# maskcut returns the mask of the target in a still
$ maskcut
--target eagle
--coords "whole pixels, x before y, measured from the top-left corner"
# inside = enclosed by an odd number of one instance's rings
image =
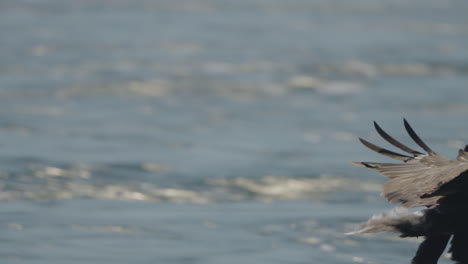
[[[388,212],[372,216],[367,222],[361,225],[360,229],[349,234],[384,232],[394,232],[399,233],[401,237],[425,237],[412,260],[411,264],[436,264],[451,238],[450,247],[451,259],[459,264],[468,264],[468,145],[459,150],[456,160],[450,159],[436,153],[417,135],[406,119],[403,119],[405,129],[412,139],[425,153],[418,151],[403,144],[388,134],[374,121],[374,126],[379,135],[389,143],[407,154],[401,154],[375,145],[359,137],[362,144],[372,150],[387,157],[401,161],[397,163],[353,162],[353,164],[375,170],[389,179],[383,186],[382,196],[392,203],[400,203],[400,205]],[[410,208],[420,207],[415,209]]]

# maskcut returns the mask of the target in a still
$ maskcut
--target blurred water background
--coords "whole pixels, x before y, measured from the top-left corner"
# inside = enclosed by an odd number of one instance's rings
[[[385,146],[372,129],[372,120],[376,120],[390,133],[404,142],[411,142],[402,127],[402,118],[406,117],[422,137],[439,152],[453,158],[458,148],[468,141],[468,15],[468,2],[461,0],[416,0],[406,1],[368,0],[235,0],[115,0],[103,1],[81,0],[2,0],[0,8],[0,263],[178,263],[182,264],[279,263],[408,263],[417,246],[417,240],[403,240],[392,234],[347,237],[342,235],[373,214],[391,208],[379,195],[383,176],[351,165],[352,160],[385,161],[362,146],[355,139],[360,136]]]

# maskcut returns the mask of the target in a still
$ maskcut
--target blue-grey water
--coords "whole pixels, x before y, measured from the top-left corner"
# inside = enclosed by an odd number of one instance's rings
[[[47,0],[41,1],[3,0],[0,4],[0,263],[114,263],[176,263],[180,264],[295,263],[409,263],[418,241],[398,238],[395,234],[364,236],[344,236],[371,215],[391,208],[379,194],[384,177],[350,164],[353,160],[385,161],[362,146],[356,139],[360,136],[384,145],[371,127],[375,119],[390,133],[405,142],[410,142],[402,127],[402,118],[406,117],[423,138],[438,152],[453,158],[458,148],[468,141],[468,2],[461,0],[309,0],[282,1],[278,0],[117,0],[101,1]],[[446,256],[441,262],[450,263]]]

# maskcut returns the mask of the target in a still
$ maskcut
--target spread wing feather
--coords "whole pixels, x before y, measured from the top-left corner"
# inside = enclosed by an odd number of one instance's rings
[[[412,157],[404,155],[385,149],[375,145],[361,138],[359,138],[360,142],[367,147],[372,150],[378,153],[388,157],[404,161],[406,161],[412,158]]]
[[[468,170],[468,153],[460,149],[457,160],[451,160],[436,153],[426,145],[418,135],[414,131],[405,119],[404,124],[408,133],[415,142],[429,154],[423,154],[415,150],[404,145],[390,136],[374,122],[375,127],[378,133],[388,142],[406,152],[413,154],[413,157],[400,154],[377,146],[365,140],[360,139],[365,146],[383,155],[403,161],[403,163],[384,163],[362,162],[354,162],[355,165],[363,166],[375,170],[390,179],[384,185],[382,194],[389,202],[401,202],[405,207],[428,206],[433,206],[445,194],[440,192],[442,186],[456,178],[464,172]]]

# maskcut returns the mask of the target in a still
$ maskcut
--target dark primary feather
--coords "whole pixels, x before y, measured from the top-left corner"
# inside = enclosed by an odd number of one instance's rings
[[[406,130],[412,139],[422,148],[429,154],[434,154],[436,153],[431,150],[420,138],[414,131],[407,121],[408,120],[404,119],[404,125]]]
[[[376,130],[379,134],[383,138],[388,142],[398,148],[406,152],[413,154],[414,156],[422,154],[422,153],[419,152],[406,146],[395,139],[388,134],[374,121],[374,126]]]
[[[389,202],[401,202],[405,207],[432,206],[446,193],[454,192],[458,191],[456,184],[452,186],[446,185],[451,188],[441,188],[459,176],[464,172],[468,170],[468,156],[467,152],[460,150],[457,160],[451,160],[436,153],[424,143],[420,137],[415,132],[406,120],[404,120],[404,125],[411,138],[422,148],[428,153],[424,154],[404,145],[389,135],[374,122],[375,127],[377,131],[386,141],[402,150],[415,155],[412,157],[404,155],[379,147],[365,140],[360,139],[363,144],[370,149],[386,156],[403,161],[403,163],[384,163],[362,162],[355,162],[354,164],[366,167],[375,170],[389,178],[389,181],[384,184],[383,195]]]
[[[404,161],[406,161],[412,158],[412,157],[404,155],[391,151],[384,149],[369,142],[361,138],[359,138],[360,142],[367,147],[372,150],[378,153],[388,157]]]

